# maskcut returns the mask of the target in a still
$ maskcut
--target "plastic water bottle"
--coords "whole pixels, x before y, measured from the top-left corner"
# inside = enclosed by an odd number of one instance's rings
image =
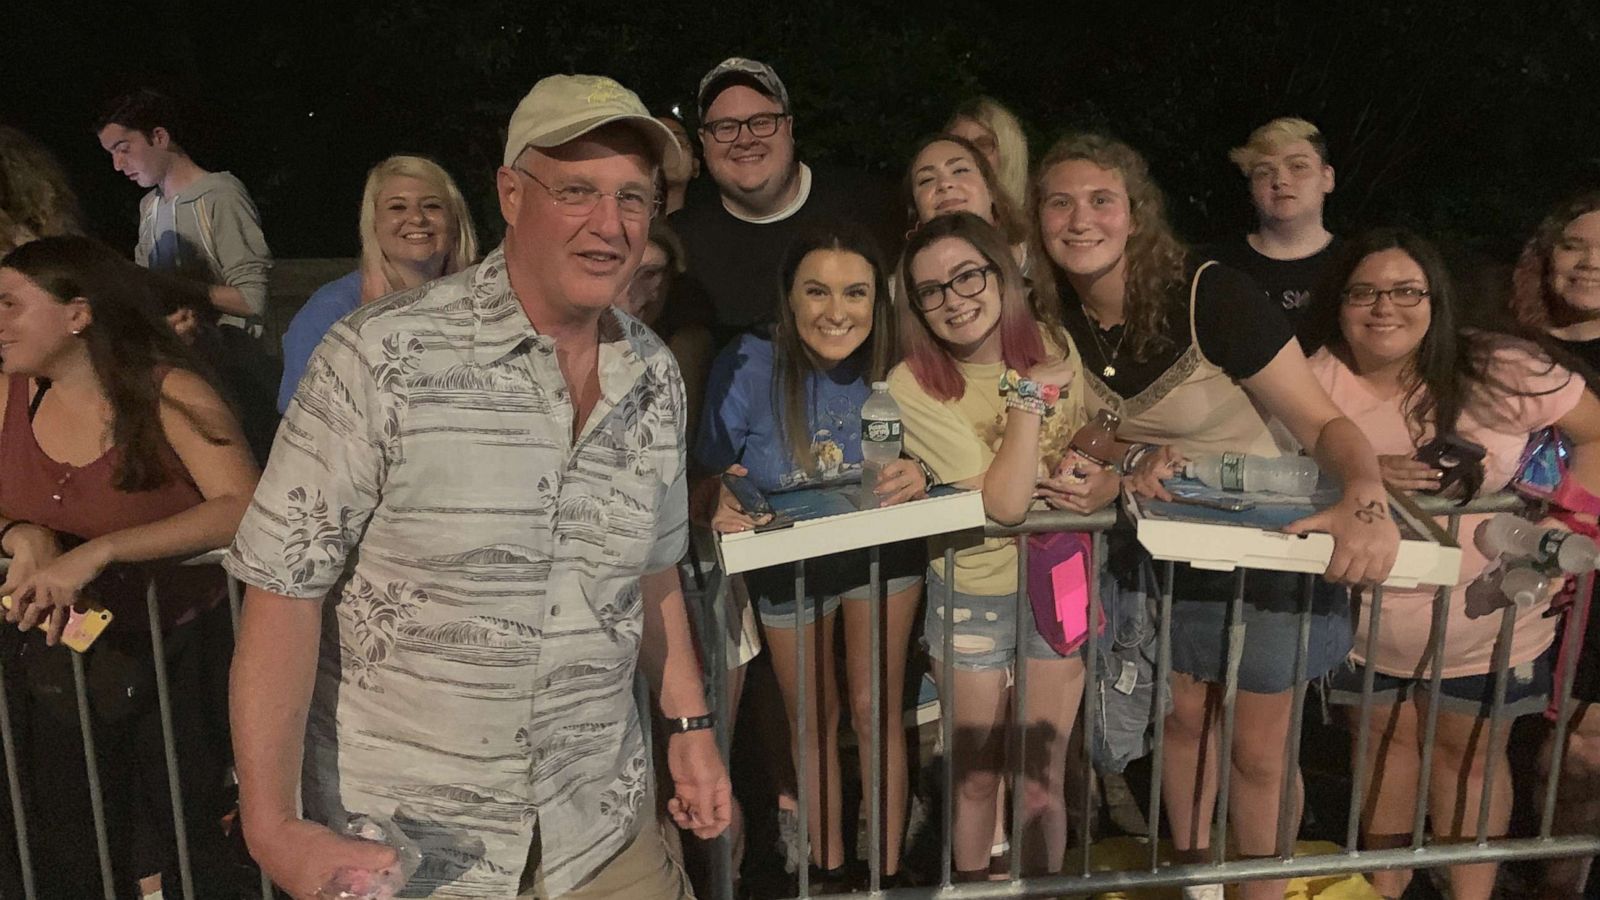
[[[877,507],[880,502],[873,491],[882,468],[900,458],[903,445],[901,410],[889,391],[887,382],[874,382],[872,392],[861,408],[862,435],[861,444],[863,461],[862,476],[858,505],[864,509]]]
[[[1509,560],[1527,560],[1537,567],[1553,566],[1568,574],[1577,574],[1595,569],[1600,556],[1600,550],[1590,538],[1561,529],[1545,529],[1532,522],[1510,513],[1500,513],[1482,524],[1478,533],[1479,547],[1491,558],[1499,556]]]
[[[1517,566],[1500,571],[1498,579],[1498,586],[1501,592],[1521,609],[1526,609],[1547,595],[1551,586],[1551,579],[1536,569],[1526,566]]]
[[[357,815],[348,820],[343,830],[346,836],[386,844],[396,851],[395,863],[379,871],[347,866],[334,870],[316,896],[336,900],[393,900],[404,887],[421,863],[421,849],[391,820],[375,816]]]
[[[1268,457],[1231,452],[1216,454],[1198,454],[1190,458],[1183,473],[1188,477],[1199,480],[1209,487],[1227,491],[1268,492],[1296,496],[1310,496],[1318,485],[1319,469],[1315,461],[1305,456]]]

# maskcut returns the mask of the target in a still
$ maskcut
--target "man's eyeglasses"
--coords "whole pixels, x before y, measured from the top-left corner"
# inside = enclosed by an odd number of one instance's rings
[[[559,188],[552,187],[521,166],[513,165],[514,169],[529,178],[549,193],[558,209],[564,214],[575,217],[582,217],[591,214],[606,193],[590,186],[576,185]],[[658,197],[638,191],[625,189],[610,194],[616,201],[620,217],[632,219],[648,219],[657,212],[663,203]]]
[[[1344,289],[1343,298],[1346,305],[1354,307],[1374,306],[1381,297],[1387,296],[1395,306],[1405,308],[1415,307],[1431,296],[1431,292],[1424,288],[1413,286],[1404,286],[1387,289],[1379,289],[1369,286],[1357,286]]]
[[[700,126],[701,131],[710,135],[719,143],[732,143],[737,139],[741,130],[747,127],[753,137],[764,138],[773,136],[777,131],[782,121],[790,116],[785,113],[762,113],[744,119],[724,118],[705,123]]]
[[[989,274],[997,269],[993,264],[964,271],[947,281],[940,283],[926,283],[915,288],[912,293],[918,308],[923,312],[931,312],[941,307],[947,300],[947,291],[953,291],[959,296],[966,298],[975,297],[984,291],[987,286]]]

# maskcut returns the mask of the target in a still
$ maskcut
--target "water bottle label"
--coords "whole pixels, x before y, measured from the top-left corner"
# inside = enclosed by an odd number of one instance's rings
[[[1221,454],[1219,479],[1221,488],[1230,491],[1244,491],[1244,466],[1245,454],[1234,452],[1225,452]]]
[[[862,436],[864,441],[879,443],[899,441],[902,439],[902,422],[898,420],[873,420],[863,419],[863,432]]]
[[[1570,536],[1571,532],[1559,529],[1553,529],[1548,531],[1540,537],[1538,552],[1538,559],[1552,561],[1556,559],[1565,540]]]

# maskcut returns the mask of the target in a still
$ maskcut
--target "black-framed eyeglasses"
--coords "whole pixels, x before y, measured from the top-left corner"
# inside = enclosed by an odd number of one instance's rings
[[[762,138],[771,137],[776,133],[783,120],[790,117],[788,113],[761,113],[744,119],[725,118],[703,123],[699,130],[708,134],[719,143],[732,143],[737,139],[741,130],[747,128],[753,137]]]
[[[932,312],[943,306],[947,299],[947,291],[954,291],[958,296],[969,298],[977,296],[986,289],[990,273],[997,270],[993,264],[969,269],[944,282],[922,284],[913,289],[912,294],[918,308],[923,312]]]
[[[1343,290],[1343,298],[1346,305],[1354,307],[1363,307],[1375,305],[1380,298],[1387,296],[1395,306],[1403,308],[1415,307],[1431,296],[1431,292],[1424,288],[1413,286],[1404,286],[1387,289],[1379,289],[1369,286],[1355,286]]]
[[[591,214],[603,196],[611,196],[616,200],[620,217],[632,219],[648,219],[658,211],[662,204],[661,199],[652,193],[623,189],[610,194],[586,185],[575,185],[558,188],[551,187],[532,173],[518,165],[512,165],[514,169],[527,177],[546,190],[562,213],[575,217],[582,217]]]

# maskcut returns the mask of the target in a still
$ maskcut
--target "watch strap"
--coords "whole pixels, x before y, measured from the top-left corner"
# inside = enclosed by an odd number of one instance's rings
[[[714,728],[716,723],[715,715],[710,713],[701,716],[685,717],[669,717],[665,719],[667,734],[680,734],[692,731],[703,730]]]

